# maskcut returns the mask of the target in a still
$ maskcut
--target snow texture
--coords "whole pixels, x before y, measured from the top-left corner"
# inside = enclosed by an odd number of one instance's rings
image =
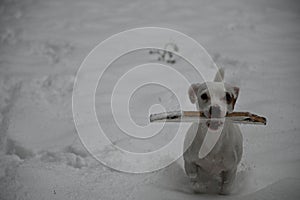
[[[217,199],[241,199],[245,200],[264,199],[300,199],[300,134],[299,68],[300,42],[300,3],[292,0],[242,0],[212,1],[200,0],[182,1],[178,0],[142,1],[53,0],[49,1],[35,0],[3,0],[0,5],[0,200],[20,199],[29,200],[52,199]],[[268,119],[268,126],[241,126],[244,138],[244,154],[238,172],[234,193],[228,196],[192,193],[189,180],[184,173],[181,159],[166,168],[156,172],[144,174],[128,174],[115,171],[99,163],[86,151],[79,139],[73,122],[71,106],[72,89],[76,72],[84,58],[93,47],[111,35],[131,28],[145,26],[158,26],[170,28],[186,33],[204,46],[217,64],[225,69],[225,80],[240,87],[240,95],[235,109],[265,115]],[[158,91],[158,101],[167,103],[171,97]],[[139,110],[138,102],[131,102],[134,106],[132,111]],[[170,140],[171,136],[167,134],[162,142]],[[148,98],[139,96],[146,104]],[[130,142],[121,145],[130,147]],[[177,107],[172,104],[170,110]],[[154,148],[148,144],[147,149]]]

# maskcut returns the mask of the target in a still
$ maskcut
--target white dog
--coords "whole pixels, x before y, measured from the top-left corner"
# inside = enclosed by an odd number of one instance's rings
[[[243,150],[243,140],[241,132],[238,126],[234,124],[229,120],[224,120],[225,115],[233,111],[239,92],[239,88],[228,85],[230,84],[223,83],[224,72],[221,68],[216,75],[214,82],[208,82],[200,84],[192,84],[189,89],[188,93],[191,102],[196,104],[198,110],[203,111],[206,118],[220,118],[220,120],[209,120],[205,122],[195,123],[191,126],[186,136],[184,144],[185,145],[184,149],[188,149],[184,153],[184,165],[186,174],[191,178],[194,191],[200,193],[213,191],[222,194],[229,194],[231,190],[236,175],[237,167],[241,159]],[[212,134],[218,131],[220,133],[219,138],[208,154],[203,157],[199,157],[200,153],[200,149],[207,134]]]

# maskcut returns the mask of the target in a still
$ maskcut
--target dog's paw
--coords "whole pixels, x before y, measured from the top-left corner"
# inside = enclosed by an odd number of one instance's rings
[[[219,195],[230,195],[231,193],[232,192],[228,189],[222,189],[219,191]]]
[[[222,184],[220,188],[219,194],[222,195],[227,195],[231,194],[232,190],[232,185],[227,183],[223,184]]]
[[[208,186],[203,183],[202,183],[195,181],[196,182],[192,182],[192,188],[195,193],[206,193],[208,190]]]

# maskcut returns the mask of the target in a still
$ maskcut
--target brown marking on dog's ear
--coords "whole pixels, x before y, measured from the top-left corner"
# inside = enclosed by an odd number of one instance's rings
[[[189,88],[188,93],[191,103],[194,104],[196,102],[197,98],[196,94],[198,90],[199,86],[199,84],[192,84]]]
[[[237,87],[233,87],[234,93],[234,95],[232,103],[232,107],[234,110],[234,107],[236,103],[239,93],[239,88]]]
[[[235,96],[235,98],[237,98],[239,94],[239,90],[241,90],[237,87],[233,87]]]

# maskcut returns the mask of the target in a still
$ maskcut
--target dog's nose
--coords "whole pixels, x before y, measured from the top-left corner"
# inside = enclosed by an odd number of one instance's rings
[[[210,106],[209,110],[209,114],[211,118],[216,118],[221,116],[221,110],[219,106],[215,105],[216,106]]]

